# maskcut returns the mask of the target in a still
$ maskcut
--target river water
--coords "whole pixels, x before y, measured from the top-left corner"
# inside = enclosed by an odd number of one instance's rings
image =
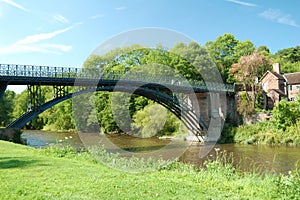
[[[169,139],[147,138],[138,138],[125,135],[119,136],[102,136],[98,134],[94,137],[96,135],[88,135],[83,138],[81,135],[73,132],[60,132],[36,131],[26,130],[21,136],[26,139],[29,146],[40,148],[55,144],[70,145],[79,148],[86,147],[87,143],[95,143],[95,137],[97,140],[97,144],[101,144],[101,141],[105,138],[115,145],[110,150],[118,149],[122,149],[135,155],[135,153],[141,153],[154,152],[164,148],[163,147],[168,146],[168,154],[172,153],[178,155],[180,161],[193,164],[200,166],[208,159],[215,159],[216,153],[225,151],[229,154],[228,159],[233,158],[233,163],[240,169],[246,171],[255,171],[259,173],[285,173],[296,168],[300,168],[300,147],[276,146],[258,145],[220,144],[204,146],[195,143],[193,144],[185,144],[183,151],[176,151],[172,149],[171,140]]]

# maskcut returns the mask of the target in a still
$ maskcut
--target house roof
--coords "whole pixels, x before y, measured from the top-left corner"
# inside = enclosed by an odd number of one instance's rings
[[[283,96],[287,96],[282,90],[278,89],[272,89],[267,92],[269,93],[274,92],[278,94]]]
[[[261,82],[265,77],[266,75],[270,73],[271,74],[277,78],[277,79],[281,80],[285,80],[285,78],[283,77],[284,76],[275,72],[271,71],[268,70],[260,79]]]
[[[288,73],[284,74],[284,76],[286,80],[289,85],[296,84],[300,84],[300,72],[295,72],[297,73]]]

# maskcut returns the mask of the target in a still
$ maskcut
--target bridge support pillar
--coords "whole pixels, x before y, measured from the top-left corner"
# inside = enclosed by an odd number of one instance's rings
[[[2,99],[2,95],[3,96],[5,92],[7,87],[7,83],[3,82],[5,83],[1,82],[0,85],[0,101]]]
[[[209,93],[205,92],[207,93],[197,93],[194,95],[190,95],[190,96],[187,103],[191,108],[192,106],[194,114],[197,116],[208,126],[208,129],[206,134],[204,138],[205,138],[205,142],[215,142],[219,139],[225,119],[224,112],[226,112],[226,109],[223,104],[226,104],[226,95],[221,94],[217,93]],[[197,137],[191,129],[188,133],[188,135],[187,140],[192,141],[198,141]],[[197,127],[195,128],[201,128],[199,127],[201,126]],[[222,98],[224,97],[225,99]]]
[[[208,142],[217,142],[219,138],[221,135],[222,128],[225,120],[225,118],[222,107],[222,102],[221,104],[222,99],[221,95],[218,93],[212,93],[210,94],[211,100],[211,116],[208,130],[207,135],[205,141]]]
[[[61,85],[63,86],[58,86],[54,85],[53,88],[53,94],[54,98],[63,97],[67,95],[68,93],[69,95],[68,86],[65,86]]]
[[[209,124],[209,111],[210,99],[208,93],[194,93],[196,94],[189,95],[187,102],[188,106],[192,108],[192,111],[195,116],[195,117],[199,118],[200,117],[202,121],[206,124]],[[199,141],[199,138],[195,135],[195,131],[191,130],[188,131],[188,136],[186,139],[189,141]],[[199,123],[197,127],[194,127],[195,130],[200,130],[200,126]]]
[[[28,100],[27,111],[38,110],[42,104],[43,102],[43,97],[41,87],[40,85],[29,85],[27,86],[28,92]]]

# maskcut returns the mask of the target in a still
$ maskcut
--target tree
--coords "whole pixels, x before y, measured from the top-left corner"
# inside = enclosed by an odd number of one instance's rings
[[[293,47],[280,50],[274,54],[274,59],[281,64],[281,71],[285,73],[289,73],[298,72],[300,71],[300,46],[295,46],[297,47]]]
[[[222,76],[224,82],[227,82],[228,77],[229,73],[228,73],[233,63],[234,63],[238,60],[234,57],[234,49],[237,44],[238,44],[238,40],[231,34],[226,33],[222,36],[219,36],[214,42],[210,41],[206,43],[206,48],[207,48],[210,55],[213,59],[213,60],[216,64]]]
[[[13,101],[14,106],[13,113],[13,119],[15,120],[27,112],[28,110],[29,99],[28,92],[29,91],[25,90],[21,93],[16,95]],[[43,119],[39,116],[38,116],[35,118],[26,125],[25,127],[29,129],[42,129],[44,124]],[[43,100],[44,99],[44,95],[42,95]]]
[[[295,46],[297,47],[293,47],[280,50],[275,54],[275,56],[281,58],[283,61],[288,62],[294,63],[299,62],[300,62],[300,46]]]
[[[231,72],[234,76],[236,78],[237,82],[243,85],[245,90],[247,90],[247,86],[251,86],[251,95],[246,91],[245,96],[246,94],[246,101],[248,102],[247,106],[250,102],[252,112],[255,108],[256,99],[259,91],[257,90],[259,89],[258,85],[258,81],[266,71],[271,69],[272,67],[272,63],[270,59],[266,57],[255,52],[255,53],[252,54],[247,56],[242,56],[240,59],[238,63],[233,64],[231,71]]]
[[[239,41],[235,47],[234,48],[234,53],[233,57],[238,58],[238,59],[242,57],[243,56],[250,55],[255,51],[255,47],[253,43],[249,40],[244,40],[246,41]]]
[[[220,36],[214,41],[210,41],[206,43],[206,47],[209,53],[213,60],[216,64],[220,72],[224,82],[228,83],[232,83],[235,82],[230,72],[230,70],[233,64],[238,62],[241,56],[249,55],[254,52],[255,48],[253,43],[249,40],[242,42],[236,39],[232,34],[227,33],[222,36]]]
[[[0,119],[0,126],[7,126],[11,121],[12,123],[13,117],[13,109],[14,107],[13,102],[16,95],[13,91],[7,90],[6,90],[0,101],[0,114],[1,112]]]
[[[258,47],[256,50],[256,52],[267,57],[270,57],[271,55],[271,53],[268,47],[263,45],[263,46]]]
[[[189,80],[194,79],[201,81],[203,79],[198,71],[205,70],[212,72],[208,66],[211,66],[212,62],[205,48],[194,42],[187,45],[182,43],[176,45],[170,51],[160,46],[155,49],[144,48],[137,45],[115,49],[104,55],[91,55],[84,64],[84,70],[91,74],[94,68],[96,73],[100,71],[102,76],[105,78],[136,78],[145,81],[153,81],[158,78],[168,78],[168,76],[176,79],[176,77],[183,77]],[[124,100],[127,95],[120,93],[114,93],[112,99],[112,94],[108,92],[97,92],[95,95],[95,110],[86,105],[88,114],[85,114],[79,117],[80,125],[85,124],[90,125],[98,123],[100,124],[102,132],[106,133],[115,132],[121,132],[120,127],[118,127],[114,118],[123,119],[125,120],[119,123],[125,131],[130,130],[130,121],[124,117],[126,113],[125,111],[129,109],[129,114],[133,117],[137,113],[145,108],[151,101],[143,97],[132,95],[130,98],[129,105],[125,105]],[[112,108],[110,103],[114,98],[119,103]],[[83,100],[78,104],[86,104],[88,100]],[[168,118],[173,118],[175,117],[168,114]],[[198,68],[193,66],[201,66]],[[85,120],[82,118],[88,118]]]
[[[135,124],[132,125],[135,131],[134,135],[136,136],[145,137],[150,137],[164,135],[173,135],[179,130],[180,124],[179,120],[170,112],[167,109],[160,105],[155,103],[150,103],[152,104],[147,105],[144,109],[137,111],[133,117]]]
[[[170,50],[172,58],[169,64],[170,65],[179,73],[184,77],[189,80],[193,80],[202,81],[203,79],[203,75],[206,79],[208,74],[210,75],[212,79],[216,76],[218,75],[214,74],[215,70],[215,66],[213,62],[213,60],[210,56],[206,48],[201,46],[197,43],[196,42],[192,42],[188,44],[180,43],[178,43]]]

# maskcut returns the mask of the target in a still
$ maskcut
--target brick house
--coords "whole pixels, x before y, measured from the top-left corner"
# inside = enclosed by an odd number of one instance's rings
[[[281,73],[280,68],[280,64],[278,63],[274,63],[273,65],[273,69],[272,71],[268,71],[264,74],[260,80],[260,83],[265,94],[266,105],[265,109],[271,109],[275,106],[273,105],[283,99],[292,100],[293,100],[297,97],[300,92],[300,72],[292,73],[284,73],[286,74]]]

